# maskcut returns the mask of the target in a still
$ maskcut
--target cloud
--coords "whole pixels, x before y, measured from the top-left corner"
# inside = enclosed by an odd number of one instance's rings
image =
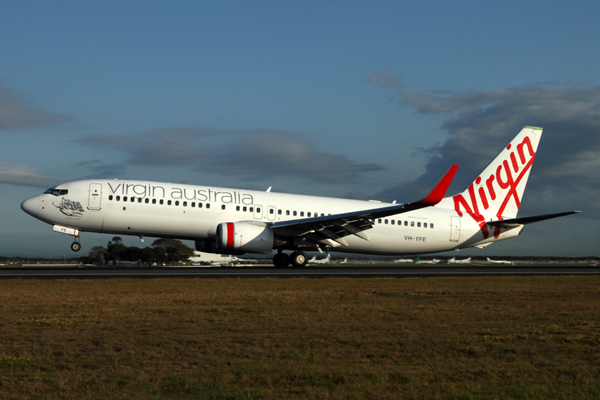
[[[257,180],[279,176],[295,176],[318,182],[333,183],[349,183],[356,182],[359,173],[381,170],[384,168],[374,163],[356,163],[343,156],[319,151],[307,140],[288,132],[263,130],[245,131],[215,131],[196,129],[164,129],[131,136],[106,135],[89,137],[79,140],[82,144],[96,148],[101,147],[124,152],[129,157],[126,163],[155,166],[186,167],[218,175],[236,176]]]
[[[29,105],[27,101],[22,98],[17,91],[6,88],[0,88],[0,130],[23,129],[31,128],[37,126],[47,125],[72,121],[72,117],[65,115],[46,111]]]
[[[33,167],[24,165],[0,163],[0,183],[46,188],[56,185],[56,184],[61,183],[55,179],[49,177],[38,175]]]
[[[600,209],[598,201],[600,197],[600,111],[600,86],[548,85],[532,85],[522,87],[485,91],[445,92],[424,92],[403,88],[399,90],[399,101],[402,106],[414,108],[418,113],[443,116],[441,127],[448,135],[444,143],[435,149],[437,154],[430,154],[425,174],[410,182],[405,182],[382,191],[379,196],[385,199],[398,198],[407,201],[426,194],[452,163],[461,163],[456,179],[461,187],[452,186],[458,191],[463,189],[522,127],[528,125],[544,127],[544,132],[525,196],[524,207],[529,207],[532,213],[551,212],[573,209],[583,209],[588,217],[600,218]]]
[[[108,164],[103,161],[96,159],[89,161],[83,161],[76,164],[76,168],[90,171],[79,179],[109,178],[117,178],[120,176],[124,175],[127,169],[126,165],[122,163],[112,164]]]
[[[392,75],[389,70],[383,70],[372,73],[369,77],[369,82],[374,85],[386,87],[397,87],[400,82],[399,78]]]

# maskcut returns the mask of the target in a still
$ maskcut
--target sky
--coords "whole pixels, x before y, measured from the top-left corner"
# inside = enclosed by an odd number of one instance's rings
[[[254,189],[325,196],[407,202],[423,198],[453,163],[461,164],[448,195],[462,191],[524,125],[544,127],[544,133],[518,216],[580,210],[581,214],[527,226],[521,236],[483,249],[461,251],[454,255],[484,255],[600,256],[600,127],[600,3],[596,1],[376,1],[129,1],[34,1],[0,1],[0,256],[72,257],[70,236],[52,232],[51,227],[21,212],[19,203],[58,183],[88,178],[135,179]],[[113,236],[83,233],[81,255],[97,245],[105,245]],[[127,245],[146,245],[131,237]]]

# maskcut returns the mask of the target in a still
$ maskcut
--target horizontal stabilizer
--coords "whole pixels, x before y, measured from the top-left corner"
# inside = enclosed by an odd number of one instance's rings
[[[551,219],[573,214],[580,213],[580,211],[568,211],[570,212],[565,212],[553,214],[549,214],[536,216],[517,218],[504,220],[499,220],[495,221],[487,222],[487,225],[494,226],[511,226],[524,225],[538,222]]]

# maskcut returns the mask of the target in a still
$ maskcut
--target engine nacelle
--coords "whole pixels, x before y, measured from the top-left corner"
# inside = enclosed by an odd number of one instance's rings
[[[195,250],[201,252],[215,254],[243,255],[245,253],[242,251],[223,251],[218,249],[215,241],[205,240],[195,240]]]
[[[249,222],[228,222],[217,225],[216,246],[217,250],[225,252],[233,252],[264,253],[270,253],[274,246],[274,234],[272,230],[263,224],[257,224]]]

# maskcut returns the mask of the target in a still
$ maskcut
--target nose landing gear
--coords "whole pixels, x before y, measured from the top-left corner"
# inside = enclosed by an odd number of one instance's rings
[[[79,241],[79,236],[75,236],[75,240],[71,245],[71,250],[75,252],[77,252],[81,249],[81,245]]]
[[[58,225],[54,225],[53,227],[53,231],[60,233],[69,235],[74,236],[74,241],[71,245],[71,250],[75,252],[79,251],[81,249],[80,238],[79,234],[80,232],[78,229],[66,227]]]

